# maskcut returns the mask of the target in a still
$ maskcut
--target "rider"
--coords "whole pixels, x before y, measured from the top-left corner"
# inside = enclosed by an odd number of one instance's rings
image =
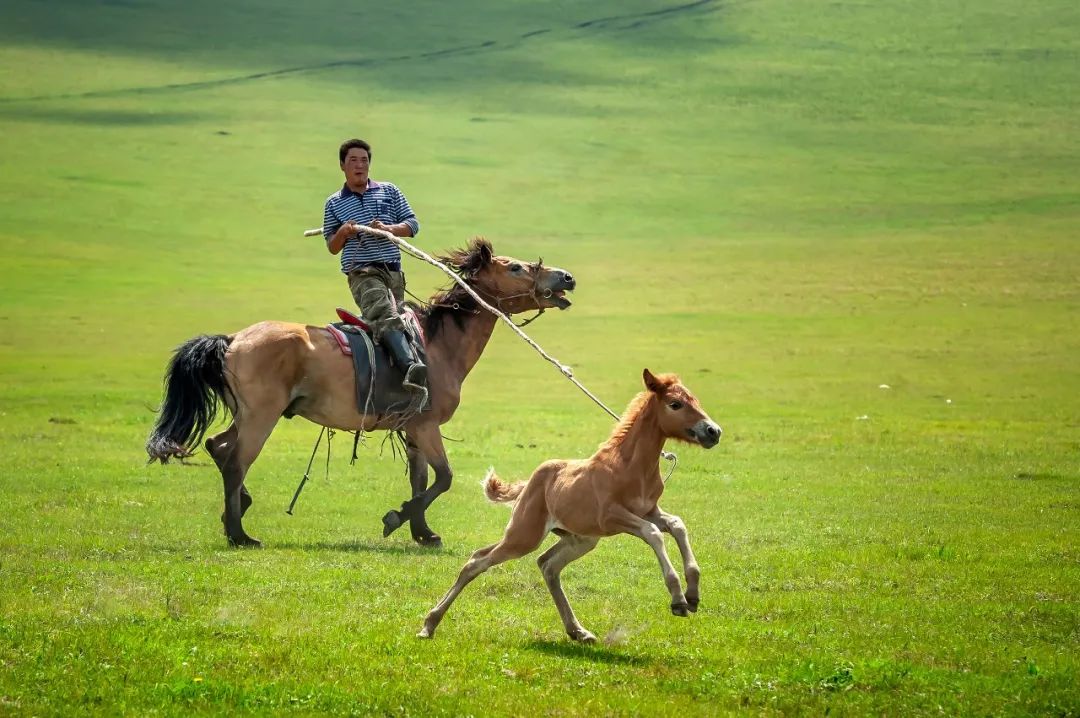
[[[326,199],[322,229],[330,254],[341,254],[341,270],[347,277],[350,290],[377,342],[387,347],[393,360],[404,373],[403,388],[414,393],[426,392],[427,369],[415,354],[406,336],[399,308],[404,300],[405,278],[401,270],[401,254],[397,244],[387,239],[368,234],[359,234],[359,227],[364,225],[402,237],[414,237],[419,230],[419,224],[403,193],[393,184],[370,179],[369,172],[372,155],[370,144],[360,139],[349,139],[339,147],[339,165],[345,177],[344,186]]]

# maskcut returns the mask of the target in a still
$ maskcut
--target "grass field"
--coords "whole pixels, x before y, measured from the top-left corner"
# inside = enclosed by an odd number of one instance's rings
[[[1073,2],[794,2],[790,0],[402,3],[9,0],[0,7],[0,251],[0,715],[683,715],[754,714],[1080,715],[1080,6]],[[321,459],[293,517],[284,514],[318,431],[305,421],[282,422],[247,479],[256,501],[244,525],[266,548],[230,551],[219,529],[221,479],[204,454],[188,465],[146,466],[143,451],[170,351],[195,333],[228,333],[267,317],[321,323],[350,298],[331,256],[302,230],[320,224],[323,199],[340,184],[336,146],[356,134],[374,143],[374,175],[404,189],[423,224],[416,244],[434,251],[485,234],[498,252],[566,267],[580,279],[570,312],[547,314],[528,331],[608,403],[622,408],[638,389],[642,367],[679,373],[726,432],[712,452],[684,446],[662,505],[687,521],[703,573],[701,612],[675,619],[652,552],[634,537],[613,538],[565,573],[564,584],[582,622],[605,640],[590,648],[568,642],[532,558],[494,569],[468,588],[430,643],[412,637],[471,551],[498,538],[508,514],[485,503],[477,483],[492,463],[504,477],[523,477],[545,458],[586,456],[610,431],[611,421],[506,329],[498,329],[446,428],[456,484],[428,513],[446,548],[416,549],[403,532],[382,540],[380,516],[407,496],[404,468],[375,434],[350,468],[347,435],[336,438],[325,481]],[[424,297],[445,282],[432,269],[409,265],[409,289]]]

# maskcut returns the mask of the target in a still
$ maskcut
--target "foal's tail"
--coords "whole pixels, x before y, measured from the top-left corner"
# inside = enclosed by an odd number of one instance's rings
[[[165,395],[155,426],[145,446],[150,462],[157,460],[164,464],[172,457],[183,458],[191,455],[216,416],[220,400],[228,405],[227,394],[231,394],[226,380],[225,355],[233,337],[222,335],[201,335],[186,342],[177,349],[167,368],[164,380]]]
[[[507,483],[498,478],[493,467],[490,467],[482,483],[485,495],[489,501],[496,503],[506,503],[515,501],[525,488],[527,481],[523,481],[512,484]]]

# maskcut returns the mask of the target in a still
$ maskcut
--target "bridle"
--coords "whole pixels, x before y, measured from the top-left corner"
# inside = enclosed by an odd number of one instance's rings
[[[501,303],[524,296],[531,296],[538,307],[536,314],[520,323],[514,322],[511,317],[510,321],[520,328],[526,326],[540,317],[546,311],[541,305],[540,298],[549,299],[554,295],[551,289],[545,289],[540,293],[539,288],[540,275],[543,268],[543,260],[540,256],[536,263],[528,265],[533,276],[533,285],[531,291],[500,298],[493,298],[495,303],[499,310],[508,316],[513,317],[510,313],[504,310]]]
[[[499,297],[478,286],[472,288],[487,301],[493,304],[517,326],[522,327],[526,326],[540,317],[546,310],[541,306],[541,299],[550,299],[554,294],[551,289],[540,290],[539,286],[540,276],[543,269],[543,261],[541,256],[536,263],[526,265],[533,277],[533,284],[529,291],[507,296]],[[539,308],[536,314],[519,323],[513,321],[511,313],[504,308],[504,303],[523,297],[531,297]],[[451,304],[433,303],[427,305],[434,307],[439,306],[453,309],[457,311],[468,311],[473,314],[481,313],[479,309],[465,310],[456,302]]]

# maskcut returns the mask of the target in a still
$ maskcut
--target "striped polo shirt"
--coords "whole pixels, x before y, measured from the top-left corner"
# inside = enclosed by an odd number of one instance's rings
[[[364,226],[377,219],[387,224],[408,223],[414,237],[419,233],[419,224],[403,193],[393,184],[388,182],[377,182],[369,178],[367,188],[362,194],[357,194],[346,185],[328,197],[325,204],[322,228],[325,239],[328,243],[337,230],[348,220]],[[400,263],[401,254],[397,245],[388,240],[369,235],[360,234],[347,240],[340,254],[342,272],[346,273],[371,263]]]

